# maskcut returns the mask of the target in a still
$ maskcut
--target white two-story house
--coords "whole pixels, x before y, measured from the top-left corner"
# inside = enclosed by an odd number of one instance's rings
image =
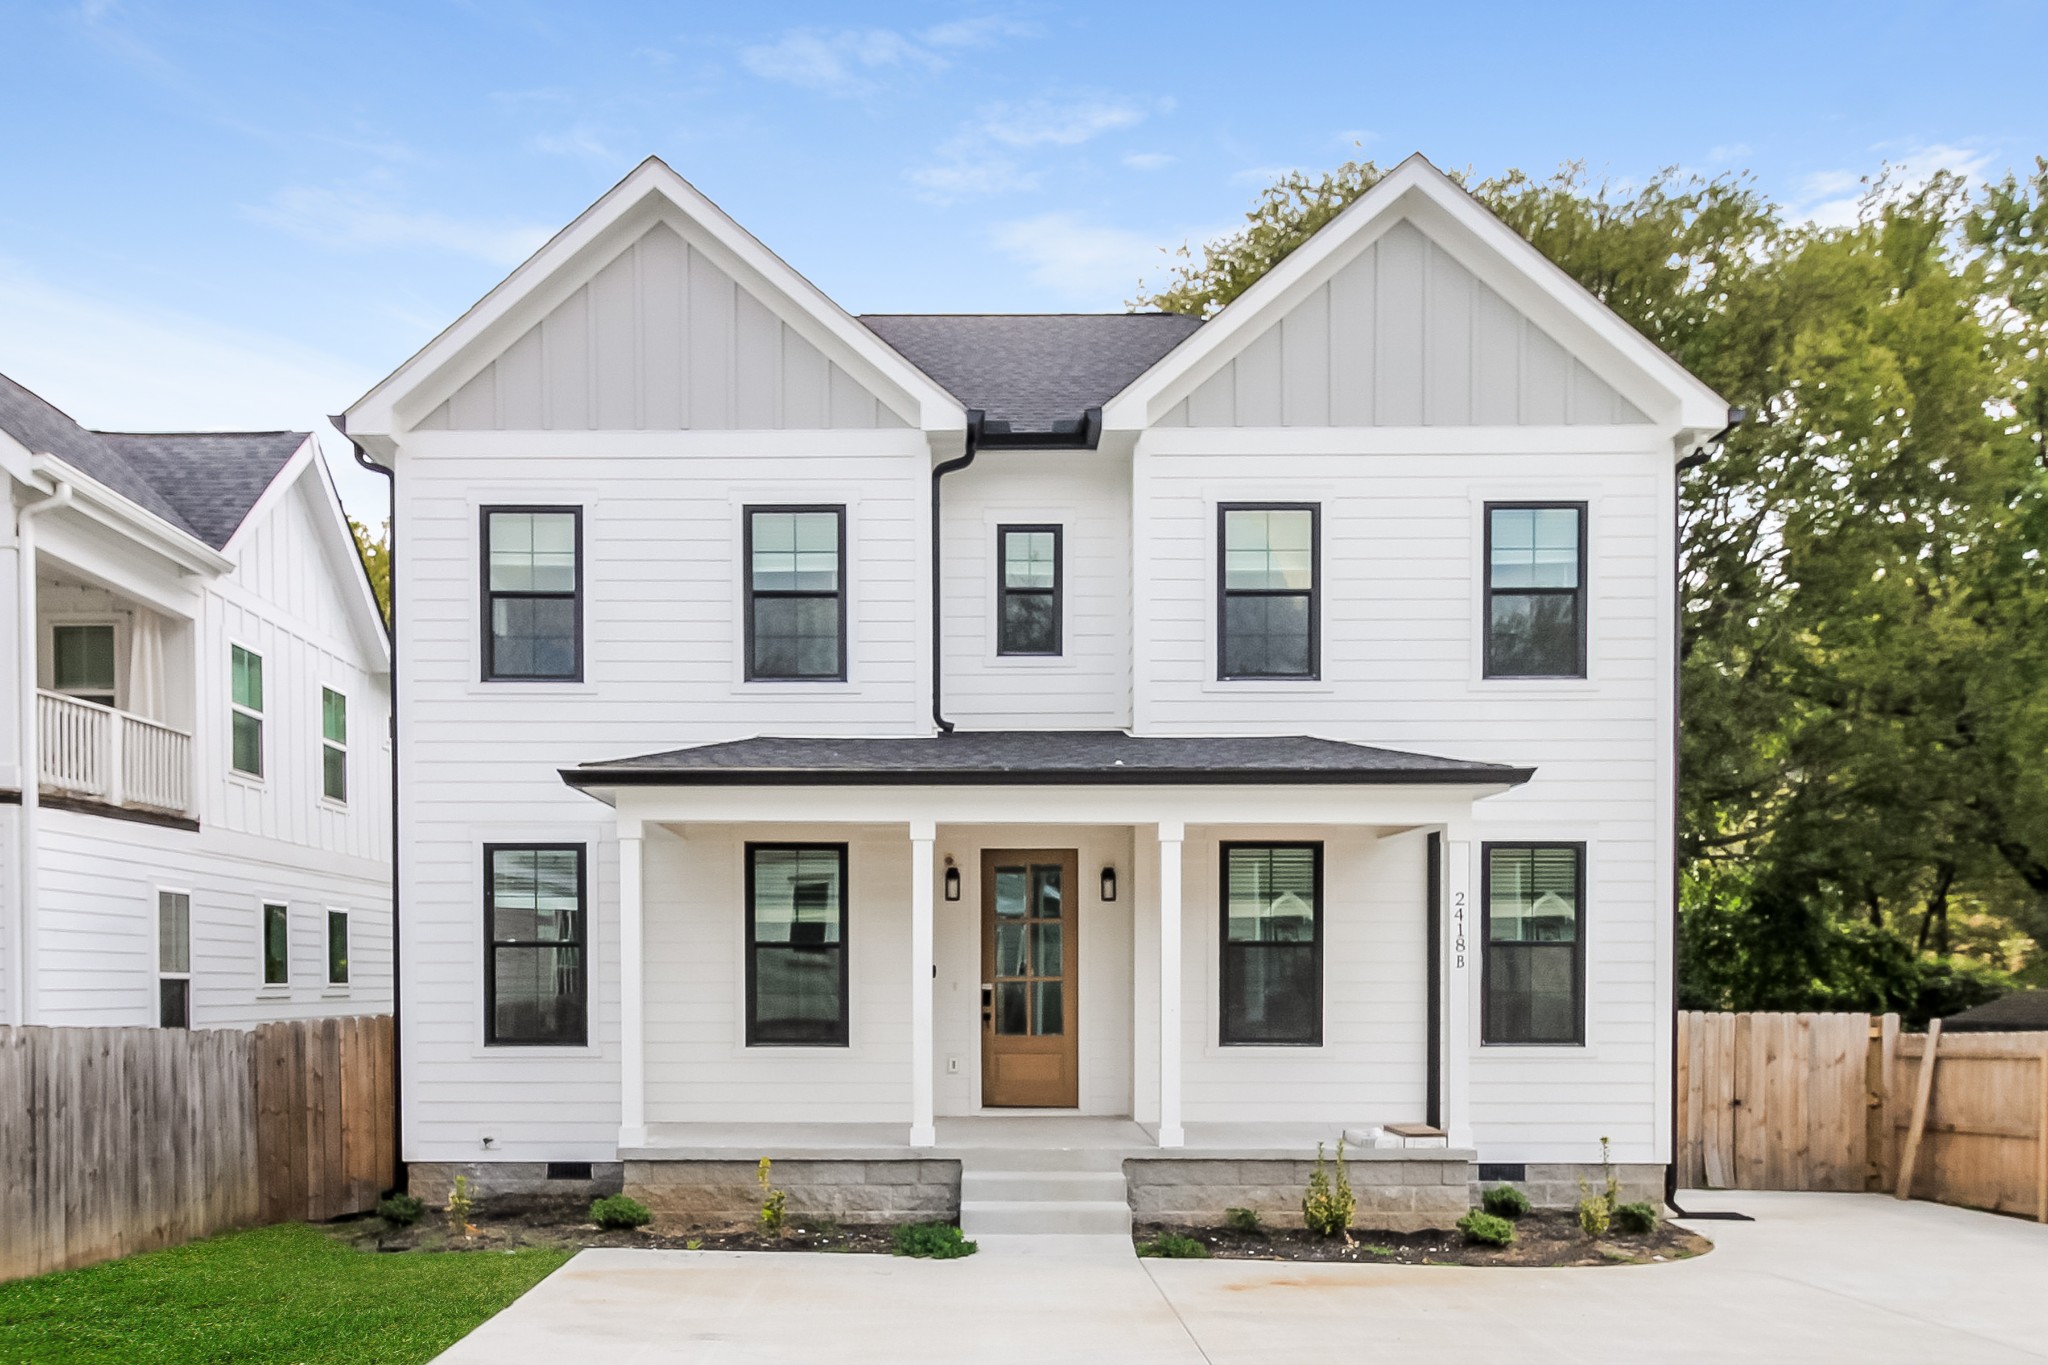
[[[309,1016],[385,1012],[391,1007],[389,641],[345,517],[313,441],[305,432],[134,434],[89,431],[29,390],[0,375],[0,642],[0,837],[0,1020],[41,1025],[222,1027]]]
[[[793,1199],[868,1218],[962,1210],[984,1230],[1085,1226],[1248,1204],[1284,1217],[1318,1140],[1375,1144],[1366,1217],[1442,1224],[1478,1177],[1525,1180],[1548,1196],[1611,1150],[1633,1187],[1656,1189],[1669,1156],[1672,1015],[1675,463],[1726,426],[1728,407],[1419,157],[1404,164],[1217,316],[850,316],[664,165],[648,160],[345,415],[350,437],[396,474],[405,1153],[420,1189],[467,1169],[486,1192],[610,1180],[679,1215],[729,1214],[752,1197],[753,1158],[775,1156]],[[1069,1154],[1073,1181],[1033,1180],[1047,1149]]]

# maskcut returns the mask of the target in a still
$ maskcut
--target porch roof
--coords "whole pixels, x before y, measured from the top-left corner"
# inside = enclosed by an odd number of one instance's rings
[[[575,788],[645,786],[1174,784],[1518,785],[1532,778],[1535,769],[1413,753],[1309,736],[1134,736],[1122,731],[965,731],[933,736],[894,738],[752,737],[582,765],[560,773]]]

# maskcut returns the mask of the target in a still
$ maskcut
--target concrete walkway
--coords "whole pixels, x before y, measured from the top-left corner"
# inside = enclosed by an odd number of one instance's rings
[[[1883,1196],[1728,1193],[1685,1196],[1687,1207],[1741,1209],[1758,1221],[1695,1223],[1718,1247],[1694,1262],[1557,1270],[1138,1260],[1083,1243],[1016,1255],[1007,1247],[948,1264],[863,1256],[587,1250],[441,1358],[480,1365],[673,1362],[1096,1362],[1240,1365],[1278,1360],[1371,1359],[1377,1365],[1465,1358],[1526,1362],[1861,1362],[2011,1362],[2048,1360],[2041,1310],[2048,1287],[2048,1226]]]

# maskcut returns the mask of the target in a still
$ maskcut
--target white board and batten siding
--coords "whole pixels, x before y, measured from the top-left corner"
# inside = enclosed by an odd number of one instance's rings
[[[392,998],[391,941],[389,684],[384,665],[342,596],[362,570],[329,548],[335,537],[313,519],[326,514],[313,469],[239,536],[235,567],[199,592],[193,756],[198,831],[49,808],[41,812],[37,1014],[48,1024],[154,1024],[158,1009],[158,892],[190,894],[191,1020],[195,1027],[238,1026],[274,1019],[387,1011]],[[229,772],[231,651],[237,643],[263,656],[265,773],[259,782]],[[348,699],[348,800],[338,804],[323,797],[321,688],[342,692]],[[282,903],[289,909],[290,979],[282,988],[262,980],[262,905]],[[330,909],[349,914],[349,983],[328,983],[326,939]]]

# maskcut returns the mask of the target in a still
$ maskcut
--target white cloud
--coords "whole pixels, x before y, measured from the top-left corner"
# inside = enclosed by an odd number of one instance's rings
[[[1073,212],[1052,212],[998,225],[991,236],[995,247],[1024,265],[1028,278],[1059,303],[1101,309],[1115,309],[1134,296],[1144,275],[1160,273],[1164,259],[1161,246],[1168,239],[1156,234],[1094,223]]]
[[[0,370],[91,428],[114,430],[321,430],[325,418],[364,392],[379,376],[345,359],[267,334],[239,331],[185,315],[151,311],[59,287],[0,260]],[[350,510],[360,517],[383,519],[386,493],[382,480],[356,468],[330,436],[325,451]]]
[[[758,77],[789,84],[830,96],[845,97],[869,93],[879,87],[879,75],[908,68],[937,72],[950,64],[938,50],[889,29],[848,29],[832,31],[810,28],[789,30],[774,42],[744,47],[739,54],[741,64]]]
[[[972,197],[984,197],[1036,188],[1041,178],[1005,158],[974,161],[963,157],[910,169],[905,175],[924,198],[941,203]]]
[[[1177,158],[1169,154],[1154,152],[1149,153],[1135,153],[1127,155],[1121,159],[1123,165],[1134,170],[1147,171],[1161,168],[1174,162]]]
[[[905,173],[925,199],[943,203],[970,196],[1000,194],[1036,186],[1040,174],[1019,166],[1010,153],[1077,147],[1105,134],[1136,127],[1148,118],[1152,109],[1138,103],[1086,94],[1040,96],[1027,101],[990,103],[981,107],[974,117],[935,150],[934,159]],[[1173,105],[1164,99],[1153,106],[1164,111]]]
[[[1914,144],[1886,143],[1871,148],[1883,157],[1883,170],[1877,177],[1846,170],[1827,170],[1808,175],[1802,183],[1794,214],[1824,228],[1853,226],[1858,222],[1863,200],[1873,182],[1880,179],[1893,190],[1908,191],[1919,188],[1940,171],[1951,172],[1970,182],[1982,181],[1994,158],[1993,152],[1954,144]]]
[[[273,194],[267,203],[242,209],[251,218],[322,245],[338,249],[426,246],[509,266],[521,262],[550,236],[546,227],[468,221],[429,211],[407,211],[366,190],[290,186]]]
[[[1021,103],[999,103],[983,107],[972,130],[1004,146],[1023,148],[1045,145],[1075,146],[1105,133],[1135,126],[1146,119],[1146,111],[1129,103],[1081,96],[1069,99],[1040,98]]]
[[[536,135],[531,144],[535,150],[546,154],[564,156],[582,160],[601,167],[619,167],[626,157],[607,144],[593,128],[580,124],[557,133]]]
[[[1710,165],[1725,165],[1742,160],[1750,155],[1753,149],[1747,143],[1719,144],[1709,149],[1706,159]]]

